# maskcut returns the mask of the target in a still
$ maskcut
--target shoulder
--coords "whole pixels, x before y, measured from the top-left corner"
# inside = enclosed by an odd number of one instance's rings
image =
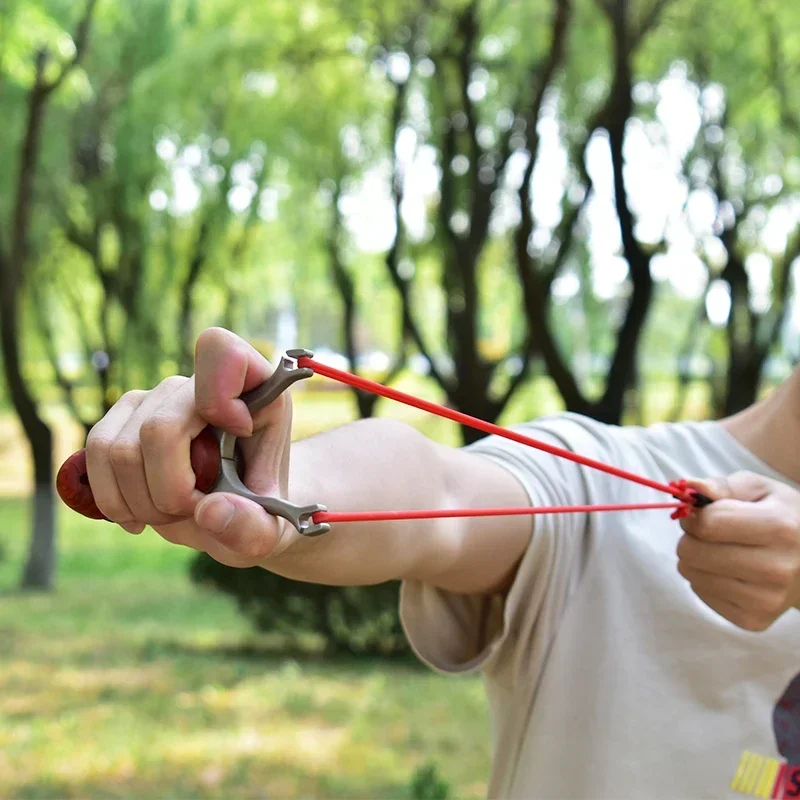
[[[579,444],[599,449],[615,449],[632,447],[644,449],[658,449],[679,450],[684,447],[702,447],[730,451],[729,437],[717,421],[691,421],[655,423],[649,426],[623,426],[604,423],[576,413],[562,412],[518,425],[513,427],[533,437],[538,434],[561,439],[566,446],[577,451]]]
[[[736,448],[736,444],[717,421],[682,421],[656,423],[646,427],[634,426],[619,428],[619,438],[634,446],[670,457],[677,458],[685,457],[692,458],[700,454],[713,461],[729,459]]]
[[[584,455],[597,455],[617,449],[629,441],[633,441],[639,436],[628,429],[600,422],[589,417],[570,412],[562,412],[509,426],[512,430],[530,438],[545,442]],[[477,451],[499,448],[508,449],[529,449],[518,443],[495,436],[490,436],[475,443],[471,448]]]
[[[511,426],[512,430],[532,439],[610,464],[626,468],[659,479],[673,479],[695,474],[707,474],[712,467],[717,471],[730,461],[730,442],[717,422],[702,422],[661,423],[650,426],[620,426],[603,423],[579,414],[564,412]],[[499,436],[489,436],[469,446],[470,451],[487,456],[519,470],[536,470],[551,476],[576,477],[576,465],[549,453]],[[588,474],[585,470],[580,473],[593,482],[606,480],[596,473]]]
[[[522,442],[510,440],[498,435],[489,436],[468,446],[470,452],[489,457],[506,465],[516,472],[537,473],[539,479],[550,481],[562,479],[574,481],[579,478],[580,468],[570,460],[562,458],[550,451],[547,445],[605,462],[616,463],[627,460],[624,456],[625,443],[620,437],[621,429],[578,414],[564,412],[509,426],[511,430],[534,441],[528,446]],[[536,443],[544,444],[543,448],[536,447]]]

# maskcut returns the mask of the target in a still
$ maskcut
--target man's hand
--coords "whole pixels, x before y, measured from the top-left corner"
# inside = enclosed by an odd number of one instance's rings
[[[715,500],[710,506],[694,512],[680,523],[685,532],[678,545],[678,570],[689,582],[695,593],[711,608],[736,625],[748,631],[763,631],[789,609],[800,606],[800,493],[785,484],[752,473],[740,472],[724,478],[688,482],[690,486]]]
[[[246,467],[245,483],[257,493],[286,497],[288,489],[289,455],[292,411],[288,392],[252,417],[239,395],[263,382],[273,370],[267,361],[245,341],[223,329],[209,329],[199,337],[196,348],[196,374],[191,378],[176,376],[167,379],[151,391],[128,392],[90,432],[87,442],[87,467],[96,503],[105,516],[132,533],[140,533],[148,523],[166,540],[209,553],[214,559],[231,566],[251,566],[262,562],[267,556],[285,548],[294,535],[293,529],[249,500],[232,494],[215,493],[207,496],[194,489],[195,478],[190,465],[189,449],[191,440],[210,423],[245,439],[240,439]]]
[[[528,501],[524,488],[507,470],[484,457],[435,443],[406,424],[386,419],[363,420],[293,444],[289,474],[291,407],[288,392],[252,416],[240,396],[265,380],[273,369],[250,345],[226,330],[210,329],[201,335],[196,346],[196,374],[191,378],[171,377],[152,390],[126,394],[93,429],[87,441],[87,466],[95,500],[105,516],[135,534],[150,524],[165,540],[197,549],[230,566],[260,566],[293,579],[338,585],[361,585],[408,577],[463,594],[502,591],[531,538],[531,520],[523,517],[425,520],[363,524],[337,524],[327,535],[310,540],[247,499],[226,493],[204,495],[196,490],[190,459],[190,443],[209,423],[240,437],[245,466],[244,484],[257,493],[285,498],[296,504],[326,503],[332,510],[520,506]]]

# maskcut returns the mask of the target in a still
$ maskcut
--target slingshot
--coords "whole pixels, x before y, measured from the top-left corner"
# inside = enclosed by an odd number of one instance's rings
[[[311,350],[288,350],[272,374],[256,388],[243,394],[242,398],[252,413],[270,404],[293,384],[315,374],[416,408],[478,430],[505,438],[598,471],[662,492],[672,498],[671,502],[646,503],[447,509],[423,509],[387,511],[331,512],[323,504],[297,505],[282,498],[255,494],[245,486],[240,476],[241,464],[236,445],[236,437],[210,425],[191,444],[191,464],[198,478],[197,489],[206,492],[227,492],[242,496],[258,504],[269,513],[286,519],[303,535],[311,537],[327,533],[333,524],[446,518],[533,515],[564,513],[669,509],[673,519],[685,517],[694,509],[710,505],[711,499],[689,488],[683,480],[663,483],[550,444],[497,425],[315,361]],[[93,497],[86,466],[85,449],[69,457],[59,471],[56,484],[60,496],[69,507],[87,517],[98,519],[104,518]],[[206,479],[209,464],[217,469],[213,479]]]

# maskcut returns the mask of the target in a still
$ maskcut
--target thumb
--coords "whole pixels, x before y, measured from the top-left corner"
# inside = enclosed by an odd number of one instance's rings
[[[194,521],[209,537],[239,558],[249,561],[255,564],[271,555],[275,549],[281,537],[282,526],[280,521],[255,503],[241,496],[225,493],[215,493],[205,497],[196,505],[194,513]]]
[[[727,476],[713,477],[701,479],[687,479],[687,486],[708,497],[713,500],[728,499],[734,499],[749,502],[757,502],[763,499],[773,490],[773,483],[770,479],[752,472],[741,471]]]

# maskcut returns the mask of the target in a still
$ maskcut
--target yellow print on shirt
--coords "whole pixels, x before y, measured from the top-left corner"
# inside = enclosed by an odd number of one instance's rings
[[[800,798],[800,765],[789,765],[786,761],[768,757],[748,751],[744,751],[731,784],[731,789],[743,794],[768,800],[784,800],[788,798]]]

